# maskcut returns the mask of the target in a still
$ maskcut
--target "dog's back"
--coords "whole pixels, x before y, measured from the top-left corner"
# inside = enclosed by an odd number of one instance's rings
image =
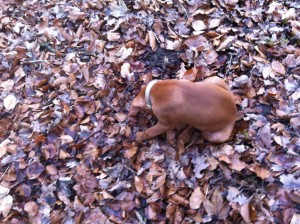
[[[153,88],[152,94],[153,108],[153,112],[157,117],[158,119],[175,125],[179,123],[184,123],[189,124],[201,130],[208,131],[214,131],[219,130],[226,125],[235,121],[237,112],[232,93],[229,91],[213,83],[205,82],[199,82],[195,83],[185,80],[165,80],[156,84]]]

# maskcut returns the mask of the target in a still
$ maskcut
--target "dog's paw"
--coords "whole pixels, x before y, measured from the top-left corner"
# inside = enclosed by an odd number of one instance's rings
[[[145,139],[145,135],[144,132],[137,132],[136,135],[136,140],[139,141],[143,141]]]

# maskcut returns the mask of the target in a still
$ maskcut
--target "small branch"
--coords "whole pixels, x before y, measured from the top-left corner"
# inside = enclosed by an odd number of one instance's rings
[[[77,52],[79,55],[88,56],[97,57],[96,54],[97,53],[83,51],[79,51]]]
[[[8,171],[11,165],[11,163],[6,169],[2,175],[1,174],[0,181],[2,181],[2,179],[4,176]]]
[[[29,64],[42,63],[51,64],[46,60],[27,60],[25,61],[20,61],[20,64]]]

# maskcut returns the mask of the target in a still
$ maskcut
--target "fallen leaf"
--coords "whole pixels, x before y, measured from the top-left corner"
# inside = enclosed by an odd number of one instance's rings
[[[283,183],[284,187],[289,189],[293,189],[295,190],[300,188],[300,178],[295,177],[293,174],[282,174],[279,178],[281,183]]]
[[[292,218],[290,224],[299,224],[300,222],[300,214],[297,214],[295,213]]]
[[[248,223],[255,222],[257,218],[256,215],[257,217],[255,209],[250,203],[247,203],[245,204],[241,207],[240,212],[245,222]]]
[[[233,202],[240,203],[238,204],[242,206],[248,202],[248,200],[240,191],[240,190],[235,187],[229,186],[228,191],[228,195],[226,197],[228,201]]]
[[[18,100],[15,96],[14,94],[9,94],[9,95],[5,97],[3,101],[4,101],[4,106],[6,110],[10,110],[14,109],[17,104],[18,104]]]
[[[108,32],[107,33],[107,37],[108,41],[117,41],[121,38],[119,33],[110,31]]]
[[[1,83],[1,87],[2,87],[4,92],[9,92],[13,90],[14,82],[14,80],[12,79],[8,79],[10,80],[7,80]]]
[[[196,31],[200,31],[206,29],[206,27],[205,23],[201,20],[197,20],[193,22],[192,25],[193,29]]]
[[[1,185],[0,186],[0,199],[4,197],[9,193],[10,189]]]
[[[30,216],[34,216],[38,213],[39,209],[38,205],[34,202],[32,201],[28,202],[27,202],[24,207],[24,209],[28,214]]]
[[[163,186],[165,184],[166,178],[166,173],[163,174],[156,179],[156,181],[154,181],[153,186],[151,188],[152,190],[156,190]]]
[[[0,143],[0,158],[4,156],[5,154],[6,156],[7,150],[7,146],[11,141],[8,139],[6,139]],[[1,184],[0,186],[0,199],[1,197]]]
[[[28,178],[31,179],[36,179],[45,169],[43,165],[37,162],[33,162],[29,164],[26,171],[27,175]]]
[[[66,144],[71,143],[74,141],[72,137],[73,136],[67,135],[63,135],[60,137],[62,144]]]
[[[194,36],[190,37],[184,41],[184,43],[190,50],[195,51],[201,52],[202,51],[210,49],[210,46],[206,38],[200,35],[196,36]]]
[[[192,81],[194,81],[196,79],[198,70],[196,69],[198,68],[192,68],[190,69],[185,71],[182,77],[180,78],[185,79]]]
[[[270,125],[270,123],[265,124],[262,128],[261,127],[258,133],[258,135],[264,145],[268,148],[270,148],[271,147],[272,139]]]
[[[211,64],[215,63],[217,61],[218,55],[216,51],[212,49],[209,50],[204,53],[204,58],[206,61],[206,63],[210,65]]]
[[[220,24],[220,19],[211,19],[210,21],[209,19],[208,25],[209,23],[208,28],[210,29],[217,28]]]
[[[272,68],[270,67],[272,66],[267,66],[263,69],[262,73],[264,78],[268,78],[269,77],[274,78],[275,76],[275,74]]]
[[[130,71],[130,64],[128,63],[124,63],[121,67],[121,76],[124,78],[126,78],[130,80],[131,76],[133,75]]]
[[[157,48],[156,43],[156,39],[155,35],[153,31],[148,31],[149,39],[149,43],[152,50],[153,51],[155,51]]]
[[[277,61],[273,61],[271,65],[272,68],[274,72],[275,72],[281,75],[285,75],[286,71],[284,66],[279,62]]]
[[[237,171],[240,171],[246,167],[247,167],[247,164],[245,162],[241,161],[238,155],[236,154],[234,154],[234,155],[231,162],[230,168]]]
[[[217,48],[216,51],[220,51],[224,49],[229,47],[236,39],[236,37],[234,36],[225,36],[227,37],[223,38],[220,44]]]
[[[300,131],[300,117],[295,117],[290,119],[290,123],[294,129]]]
[[[257,176],[263,179],[265,179],[269,178],[271,174],[269,170],[258,165],[255,165],[253,169],[253,167],[248,168],[255,173],[256,173]]]
[[[189,204],[189,201],[183,197],[177,194],[172,194],[170,198],[176,202],[176,203],[186,206]]]
[[[245,75],[242,75],[240,76],[235,79],[234,80],[233,86],[234,85],[238,87],[242,87],[244,85],[249,83],[249,77]]]
[[[202,204],[205,197],[203,192],[201,191],[200,187],[196,187],[198,188],[195,188],[189,199],[189,205],[191,209],[198,209],[201,205]]]
[[[142,192],[143,188],[143,179],[137,176],[135,176],[134,179],[134,185],[136,190],[140,193]]]
[[[194,164],[194,169],[193,169],[195,177],[199,179],[203,177],[203,174],[201,174],[201,171],[206,169],[209,165],[206,160],[206,156],[198,156],[192,159],[192,163]]]
[[[8,195],[4,196],[4,197],[0,199],[0,214],[4,215],[2,216],[4,217],[8,216],[9,213],[13,205],[13,197],[9,195]]]

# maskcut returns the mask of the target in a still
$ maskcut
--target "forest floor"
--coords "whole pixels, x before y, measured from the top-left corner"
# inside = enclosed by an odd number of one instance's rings
[[[0,223],[222,223],[300,223],[300,34],[300,4],[295,0],[278,1],[264,0],[149,0],[143,1],[125,0],[39,1],[8,0],[0,2],[0,193]],[[163,135],[148,141],[140,142],[133,140],[134,133],[154,125],[157,120],[152,115],[142,114],[133,119],[127,116],[131,101],[143,85],[154,79],[188,79],[192,81],[199,81],[214,75],[222,77],[231,88],[245,93],[234,97],[238,108],[244,115],[236,124],[231,140],[217,146],[204,141],[197,129],[190,135],[182,156],[176,161],[176,147]]]

